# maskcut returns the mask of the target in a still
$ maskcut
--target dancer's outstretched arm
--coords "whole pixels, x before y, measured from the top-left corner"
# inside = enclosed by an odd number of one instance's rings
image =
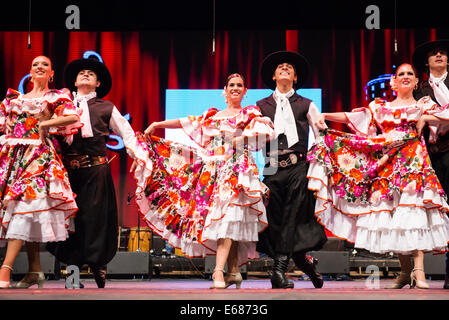
[[[178,119],[169,119],[171,120],[167,120],[159,122],[153,122],[144,132],[145,137],[149,138],[155,130],[155,129],[164,128],[172,129],[181,128],[180,120]]]

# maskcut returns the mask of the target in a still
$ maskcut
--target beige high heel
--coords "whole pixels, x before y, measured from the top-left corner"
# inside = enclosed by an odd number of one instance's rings
[[[5,289],[10,288],[10,281],[0,281],[0,289]],[[10,270],[12,272],[13,272],[13,268],[11,266],[7,265],[2,265],[0,268],[6,268]]]
[[[215,280],[214,275],[212,275],[212,277],[214,284],[209,288],[212,289],[223,289],[227,288],[226,283],[223,281],[219,281]],[[223,273],[224,275],[224,271],[223,269],[215,268],[214,270],[214,274],[218,271]]]
[[[399,276],[392,285],[386,287],[386,289],[400,289],[407,285],[411,285],[411,280],[410,273],[408,272],[401,272]]]
[[[410,287],[413,288],[416,286],[417,288],[424,289],[429,289],[429,285],[424,281],[418,280],[417,279],[414,273],[417,270],[419,270],[423,272],[424,274],[424,270],[420,268],[417,268],[413,269],[410,276],[411,278],[411,282]]]
[[[227,274],[229,275],[231,279],[226,279],[225,277],[225,288],[227,288],[232,285],[234,284],[236,285],[236,289],[240,289],[242,281],[243,280],[241,274],[239,273],[231,273]]]
[[[24,281],[23,279],[16,284],[15,287],[15,288],[26,289],[30,287],[35,284],[37,284],[39,289],[43,288],[43,284],[45,281],[45,276],[43,272],[29,272],[26,274],[37,274],[37,278],[33,279],[29,282]],[[26,277],[25,275],[24,279]]]

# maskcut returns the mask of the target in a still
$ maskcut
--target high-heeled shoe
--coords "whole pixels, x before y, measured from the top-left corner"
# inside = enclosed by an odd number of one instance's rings
[[[43,288],[43,284],[45,281],[45,276],[43,272],[28,272],[22,280],[18,282],[15,286],[15,288],[26,289],[36,284],[37,284],[39,289]],[[27,276],[32,279],[27,281],[24,280]],[[38,276],[33,276],[36,275]]]
[[[429,285],[424,281],[418,280],[415,275],[414,272],[418,270],[425,272],[424,271],[424,270],[420,268],[416,268],[414,269],[413,269],[410,276],[411,278],[411,282],[410,287],[413,288],[416,286],[417,288],[424,289],[429,289]]]
[[[229,277],[227,279],[225,276],[225,288],[227,288],[232,285],[234,284],[236,285],[236,289],[240,289],[242,281],[243,280],[241,274],[239,273],[228,273]]]
[[[10,281],[0,281],[0,289],[5,289],[10,288]],[[12,273],[13,269],[11,266],[7,265],[2,265],[0,268],[6,268],[10,270]]]
[[[401,272],[399,276],[392,285],[386,287],[385,289],[400,289],[407,285],[409,285],[411,284],[411,280],[410,273],[408,272]]]
[[[227,288],[226,286],[226,282],[224,281],[217,281],[214,276],[215,272],[222,272],[224,275],[224,271],[223,269],[215,268],[214,270],[214,275],[213,273],[212,277],[214,284],[209,288],[212,289],[223,289]]]

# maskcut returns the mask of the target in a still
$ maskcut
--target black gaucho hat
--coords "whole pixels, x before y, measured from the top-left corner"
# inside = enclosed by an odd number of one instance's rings
[[[444,39],[442,40],[432,41],[424,43],[415,48],[412,57],[412,62],[415,68],[420,72],[427,72],[427,66],[428,62],[427,58],[428,54],[435,49],[444,49],[449,55],[449,40]]]
[[[90,70],[94,72],[97,76],[98,81],[100,82],[100,86],[96,89],[97,97],[102,98],[108,94],[111,89],[112,85],[112,79],[110,73],[105,64],[96,59],[92,58],[84,59],[78,59],[71,62],[65,67],[64,73],[64,77],[65,85],[72,91],[76,91],[75,82],[78,75],[80,71],[85,70]]]
[[[295,69],[298,78],[297,82],[294,86],[296,90],[301,87],[304,83],[307,78],[309,70],[309,65],[307,61],[303,56],[298,53],[289,51],[280,51],[269,54],[262,63],[261,70],[261,75],[264,82],[270,89],[275,90],[276,86],[276,83],[273,79],[274,72],[280,63],[288,63],[292,65]]]

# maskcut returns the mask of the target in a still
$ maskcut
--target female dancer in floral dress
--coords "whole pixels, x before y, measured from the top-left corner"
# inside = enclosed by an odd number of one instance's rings
[[[267,188],[260,180],[256,164],[249,150],[255,150],[262,147],[274,135],[271,120],[262,116],[257,106],[241,107],[241,102],[247,90],[242,75],[233,74],[228,77],[225,88],[227,108],[221,111],[215,108],[209,108],[203,115],[152,123],[145,132],[152,164],[152,173],[137,168],[136,177],[138,181],[137,202],[146,221],[152,228],[172,245],[190,257],[203,257],[207,254],[216,254],[216,267],[213,274],[214,284],[212,288],[226,288],[234,283],[239,288],[242,281],[238,268],[250,258],[257,258],[256,246],[258,235],[267,225],[263,196],[267,192]],[[150,135],[158,128],[182,128],[199,147],[195,148],[164,140]],[[224,266],[228,263],[228,274],[224,278]]]
[[[49,90],[48,83],[52,81],[54,72],[49,58],[41,55],[33,59],[30,73],[33,81],[33,90],[25,94],[9,89],[5,98],[0,106],[0,130],[4,133],[0,138],[0,198],[1,202],[0,221],[0,238],[4,245],[7,239],[7,252],[0,271],[0,288],[8,288],[13,264],[25,240],[38,246],[38,242],[61,241],[67,238],[69,230],[73,232],[73,219],[77,208],[64,166],[47,136],[50,129],[57,126],[61,134],[71,134],[79,118],[67,91]],[[35,269],[30,265],[29,283],[41,285],[45,279],[39,264]]]
[[[401,266],[401,274],[391,288],[401,288],[407,284],[421,288],[428,288],[425,278],[423,261],[425,252],[444,249],[449,239],[449,226],[447,198],[431,166],[427,150],[421,130],[427,123],[431,129],[434,140],[440,123],[449,119],[449,110],[441,108],[428,97],[424,97],[417,101],[413,98],[413,91],[418,82],[416,73],[410,64],[402,64],[397,70],[392,82],[398,98],[391,102],[378,99],[370,103],[368,107],[348,113],[327,113],[322,115],[317,126],[323,126],[325,120],[347,123],[356,133],[352,134],[331,130],[324,131],[310,152],[308,158],[311,164],[309,170],[309,189],[316,191],[317,202],[315,214],[321,223],[338,237],[344,238],[361,248],[378,253],[394,252],[398,254]],[[414,261],[414,269],[411,264],[411,254]],[[379,129],[381,134],[377,135]]]

